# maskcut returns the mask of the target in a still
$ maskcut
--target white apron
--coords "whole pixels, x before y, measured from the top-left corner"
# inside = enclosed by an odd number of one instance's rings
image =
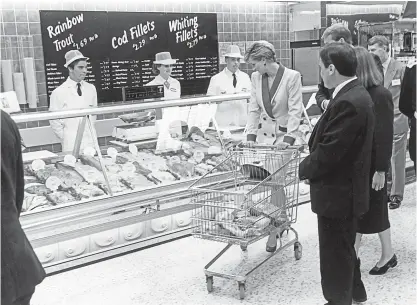
[[[64,128],[63,133],[62,152],[72,152],[74,148],[79,124],[81,123],[83,117],[64,119]],[[91,107],[88,102],[84,100],[83,96],[79,96],[75,91],[68,98],[65,109],[83,109]],[[94,147],[94,143],[87,122],[86,123],[84,133],[80,148],[80,152],[83,152],[84,149],[88,147]],[[96,118],[92,117],[93,127],[94,123],[95,119]]]

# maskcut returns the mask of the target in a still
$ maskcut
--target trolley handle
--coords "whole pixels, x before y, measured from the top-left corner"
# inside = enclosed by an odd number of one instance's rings
[[[250,147],[252,148],[257,149],[264,149],[277,150],[277,149],[276,145],[264,144],[254,144]],[[292,150],[297,150],[301,152],[303,152],[305,147],[304,145],[291,146],[291,145],[284,149],[280,149],[283,150],[289,149]],[[248,148],[249,146],[243,141],[238,144],[237,145],[238,148]]]

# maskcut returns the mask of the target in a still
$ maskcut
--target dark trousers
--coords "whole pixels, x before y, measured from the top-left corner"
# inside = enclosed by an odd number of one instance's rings
[[[30,301],[35,291],[35,289],[32,290],[32,291],[20,297],[14,301],[11,305],[30,305]]]
[[[411,160],[414,162],[414,168],[416,172],[416,118],[411,118],[409,121],[410,130],[409,147],[409,152]]]
[[[320,253],[320,261],[321,281],[324,298],[332,305],[352,305],[352,300],[355,268],[357,260],[354,247],[357,223],[356,219],[332,219],[321,216],[318,216],[319,249]]]

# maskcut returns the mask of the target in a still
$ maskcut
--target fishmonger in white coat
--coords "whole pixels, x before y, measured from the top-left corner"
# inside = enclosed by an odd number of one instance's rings
[[[156,54],[152,69],[154,74],[158,75],[150,82],[145,85],[147,86],[164,85],[164,99],[179,99],[181,95],[181,86],[179,81],[171,77],[172,70],[172,66],[177,62],[177,59],[172,59],[170,52],[161,52]]]
[[[87,63],[88,57],[83,56],[81,52],[77,50],[70,50],[65,55],[66,62],[64,66],[68,68],[69,76],[67,80],[53,91],[50,98],[50,111],[56,111],[74,109],[83,109],[97,106],[97,92],[95,86],[85,81],[84,80],[87,74]],[[51,120],[50,125],[54,132],[61,141],[63,152],[72,152],[74,147],[79,124],[83,118],[74,118]],[[80,149],[81,153],[86,147],[94,147],[94,143],[90,132],[87,125],[86,125]]]
[[[235,45],[231,45],[225,55],[225,61],[227,65],[222,71],[212,77],[207,91],[207,95],[212,95],[231,94],[245,92],[250,92],[251,88],[251,82],[250,77],[245,73],[238,69],[242,60],[243,62],[243,56],[241,55],[239,47]],[[217,110],[215,118],[219,126],[245,126],[247,121],[247,100],[237,100],[235,101],[229,101],[219,104]]]

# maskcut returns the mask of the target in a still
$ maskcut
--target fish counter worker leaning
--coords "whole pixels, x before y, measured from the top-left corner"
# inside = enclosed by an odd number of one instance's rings
[[[95,86],[85,81],[84,80],[88,72],[87,63],[88,57],[85,57],[79,50],[70,50],[65,55],[66,62],[64,66],[68,68],[69,76],[66,81],[53,91],[50,98],[50,111],[55,111],[75,109],[83,109],[91,107],[97,107],[97,92]],[[78,128],[82,118],[74,118],[51,120],[50,125],[54,132],[60,140],[62,145],[62,152],[68,152],[73,151],[75,144]],[[86,147],[94,147],[94,142],[91,134],[86,124],[80,148],[81,153]]]
[[[231,94],[243,92],[250,92],[251,88],[251,82],[248,74],[239,70],[240,63],[243,59],[239,47],[235,45],[230,45],[225,56],[225,61],[227,66],[220,72],[212,77],[207,91],[207,95],[211,96],[225,94]],[[245,126],[247,122],[247,100],[237,100],[235,101],[230,101],[224,102],[218,105],[216,114],[215,116],[216,120],[220,127],[229,126]]]

